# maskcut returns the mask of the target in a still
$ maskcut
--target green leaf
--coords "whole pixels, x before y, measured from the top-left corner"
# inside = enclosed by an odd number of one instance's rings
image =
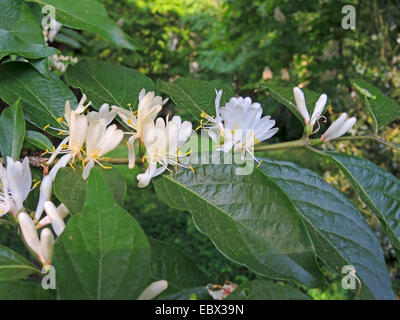
[[[51,80],[45,78],[31,66],[27,63],[21,62],[9,62],[0,66],[0,98],[9,104],[14,103],[20,96],[21,100],[21,105],[27,120],[42,130],[48,124],[59,129],[61,125],[57,122],[57,118],[64,114],[65,102],[69,100],[73,109],[77,104],[76,98],[66,85],[60,79],[53,75]],[[48,129],[49,133],[56,135],[58,131]]]
[[[153,239],[149,239],[151,247],[151,258],[152,276],[151,274],[152,281],[163,280],[168,280],[168,289],[161,295],[164,296],[169,295],[184,289],[200,286],[206,286],[209,282],[208,278],[194,263],[183,251],[176,247],[165,242]]]
[[[42,133],[30,130],[27,130],[25,136],[25,141],[40,149],[41,150],[52,150],[53,145],[52,144],[50,140],[43,134]]]
[[[55,294],[54,290],[46,290],[42,288],[41,284],[36,282],[30,281],[6,281],[0,283],[0,300],[55,300]]]
[[[297,210],[279,186],[257,169],[251,175],[236,175],[237,165],[215,165],[195,165],[195,174],[189,170],[180,170],[172,177],[165,175],[153,180],[157,194],[164,202],[175,208],[191,212],[195,223],[198,229],[209,237],[220,252],[233,261],[246,266],[253,271],[266,276],[277,279],[297,280],[308,286],[323,286],[324,282],[316,261],[314,249],[305,226]]]
[[[306,224],[314,244],[318,256],[333,270],[341,272],[344,265],[353,265],[362,283],[361,295],[366,298],[387,299],[393,299],[390,277],[387,271],[383,253],[378,240],[366,222],[358,209],[341,193],[329,184],[321,177],[312,171],[289,162],[276,161],[264,159],[260,168],[270,178],[274,180],[284,191],[296,207]]]
[[[36,273],[40,272],[31,262],[24,258],[14,251],[0,244],[0,281],[14,281],[25,278],[32,273]],[[0,285],[1,288],[1,282]]]
[[[18,161],[20,155],[25,135],[26,127],[24,116],[20,103],[20,100],[17,100],[13,105],[5,109],[2,113],[0,119],[0,148],[2,156],[5,160],[8,156]]]
[[[71,214],[76,214],[81,212],[84,206],[84,202],[87,195],[88,181],[83,180],[82,175],[82,168],[80,167],[74,169],[67,167],[68,168],[63,168],[58,171],[54,184],[54,192],[57,198],[67,207]],[[106,170],[101,168],[96,167],[91,170],[91,175],[95,170],[99,173],[106,184],[111,190],[115,200],[122,207],[126,194],[127,187],[126,182],[117,169]]]
[[[134,40],[119,28],[117,24],[110,19],[103,4],[96,0],[71,0],[67,1],[59,0],[25,0],[31,2],[35,2],[41,5],[41,6],[50,5],[55,8],[55,19],[62,24],[71,28],[93,32],[97,34],[101,37],[113,43],[117,46],[133,50],[136,49],[142,49],[143,45],[138,40]]]
[[[400,225],[399,221],[400,209],[400,180],[388,172],[385,171],[368,160],[334,152],[325,152],[340,168],[350,181],[354,189],[361,199],[380,220],[388,237],[396,250],[398,258],[400,259]]]
[[[57,271],[57,296],[61,299],[136,299],[145,288],[150,274],[150,246],[144,233],[140,226],[132,216],[116,203],[106,182],[98,171],[94,170],[90,175],[87,190],[87,194],[82,213],[78,216],[71,217],[63,234],[57,239],[54,249],[54,255],[53,264]]]
[[[291,287],[269,281],[261,280],[253,280],[255,281],[250,281],[239,286],[229,295],[223,300],[309,300],[310,298],[299,290]]]
[[[371,85],[365,81],[361,79],[351,80],[352,85],[355,86],[357,92],[364,101],[374,121],[375,131],[392,122],[400,117],[400,106],[393,100],[385,95],[376,87]]]
[[[52,79],[52,76],[50,70],[49,64],[49,60],[46,56],[46,58],[38,59],[28,59],[29,63],[39,72],[45,77],[50,80]]]
[[[28,58],[37,59],[49,56],[58,53],[56,49],[45,45],[40,24],[37,21],[27,5],[22,0],[0,0],[0,7],[1,16],[0,23],[0,59],[10,54],[16,54]]]
[[[66,80],[69,85],[76,88],[80,88],[89,98],[94,104],[94,108],[98,109],[103,103],[108,103],[111,105],[117,105],[126,108],[130,102],[133,106],[138,106],[138,96],[140,91],[144,88],[148,91],[155,91],[155,86],[152,80],[136,70],[128,68],[115,64],[89,59],[79,61],[76,65],[68,67],[66,74]]]
[[[210,115],[215,115],[215,101],[216,95],[215,90],[223,89],[223,94],[221,100],[221,105],[225,104],[234,94],[232,86],[217,80],[211,81],[207,81],[185,78],[179,78],[173,82],[167,82],[160,80],[157,81],[157,87],[163,92],[167,94],[178,107],[181,112],[188,112],[192,115],[194,119],[200,120],[201,119],[200,115],[203,111]]]
[[[277,86],[270,84],[272,85],[267,85],[268,92],[270,93],[272,98],[289,108],[289,109],[304,125],[304,120],[298,110],[296,105],[292,87],[283,87]],[[311,116],[314,109],[316,103],[320,96],[320,94],[314,92],[307,89],[302,89],[305,95],[307,108]],[[324,110],[328,109],[329,103],[329,99],[327,104]]]

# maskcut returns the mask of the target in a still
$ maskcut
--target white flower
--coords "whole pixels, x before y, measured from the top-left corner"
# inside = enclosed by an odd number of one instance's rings
[[[71,162],[76,158],[81,159],[81,151],[83,143],[85,142],[88,125],[88,121],[86,116],[83,113],[88,106],[90,106],[91,102],[85,105],[84,104],[86,100],[86,96],[85,93],[80,101],[78,107],[72,111],[68,100],[65,105],[64,121],[61,116],[57,121],[67,127],[69,129],[62,130],[55,128],[49,127],[53,129],[61,132],[58,134],[68,134],[68,137],[65,138],[53,152],[52,156],[48,160],[47,164],[51,164],[54,160],[58,154],[70,154]],[[49,126],[44,127],[47,129]]]
[[[42,219],[40,220],[36,226],[37,229],[42,228],[50,224],[56,224],[56,226],[52,228],[55,228],[59,230],[62,229],[62,225],[57,217],[55,219],[51,219],[51,216],[54,216],[54,211],[51,205],[46,205],[47,209],[46,212],[47,214],[47,210],[51,211],[50,215],[48,214]],[[69,212],[66,206],[62,203],[56,208],[56,209],[58,216],[62,218],[63,219],[67,217],[69,213]],[[58,225],[59,226],[61,227],[59,229]]]
[[[5,214],[10,211],[13,215],[17,215],[23,208],[23,203],[31,190],[32,180],[28,157],[25,157],[22,163],[19,161],[15,161],[11,158],[7,156],[7,166],[5,169],[0,162],[0,175],[2,183],[2,189],[0,195],[0,216]]]
[[[39,199],[35,213],[35,221],[39,220],[43,212],[44,208],[44,203],[49,200],[50,200],[52,191],[52,181],[53,183],[52,176],[48,175],[43,178],[43,179],[40,186],[40,192]]]
[[[178,159],[185,156],[180,153],[180,149],[190,136],[192,128],[192,124],[187,121],[183,122],[179,116],[174,116],[171,121],[164,122],[163,118],[158,118],[155,124],[153,122],[149,122],[144,129],[143,134],[143,141],[146,148],[146,157],[149,166],[144,174],[139,174],[137,178],[139,182],[139,187],[146,187],[149,183],[152,177],[157,176],[167,170],[169,164],[177,166],[184,166],[178,162]],[[157,168],[157,164],[162,166]]]
[[[103,118],[106,120],[106,124],[109,125],[114,119],[117,113],[116,109],[114,109],[119,107],[113,106],[112,107],[111,111],[110,108],[109,104],[106,103],[101,105],[98,112],[97,111],[93,111],[89,112],[88,117],[88,121],[89,123],[95,120],[99,120],[99,119]]]
[[[322,136],[321,139],[323,141],[329,141],[333,139],[335,139],[343,135],[349,131],[353,126],[356,122],[358,120],[354,117],[347,119],[347,115],[346,113],[342,113],[339,117],[338,119],[337,119],[333,122]]]
[[[39,259],[44,265],[51,265],[52,252],[54,244],[54,236],[50,230],[46,228],[41,232],[40,241],[39,239],[35,225],[33,221],[26,212],[20,212],[18,216],[18,220],[24,240],[27,245]]]
[[[94,166],[96,162],[97,163],[104,168],[109,168],[103,166],[100,161],[102,156],[108,153],[116,148],[120,143],[123,138],[123,131],[116,128],[118,127],[114,124],[107,127],[107,121],[103,117],[98,120],[91,121],[88,127],[86,139],[86,156],[85,160],[86,164],[83,171],[83,178],[86,180],[88,177],[91,170]]]
[[[44,204],[44,208],[46,212],[48,219],[49,219],[55,233],[58,236],[64,231],[65,227],[65,223],[63,219],[65,217],[63,211],[59,211],[51,201],[46,201]]]
[[[220,101],[222,94],[222,89],[216,92],[215,106],[216,108],[216,115],[215,119],[203,113],[201,117],[205,117],[208,121],[203,127],[207,129],[210,136],[214,142],[219,143],[221,135],[223,138],[224,144],[216,150],[227,152],[233,148],[235,152],[240,151],[244,153],[248,152],[253,155],[253,148],[255,144],[270,138],[278,131],[278,128],[273,128],[275,124],[275,120],[271,120],[270,116],[261,117],[263,111],[260,103],[252,103],[251,97],[241,98],[232,97],[223,107],[219,107]]]
[[[228,296],[230,294],[236,289],[237,285],[232,283],[225,283],[223,286],[219,285],[210,285],[212,284],[207,285],[207,289],[210,296],[215,300],[222,300]]]
[[[152,283],[142,292],[138,298],[138,300],[151,300],[155,298],[168,288],[168,282],[165,280],[160,280]]]
[[[128,148],[129,168],[132,169],[135,164],[135,156],[134,143],[137,138],[143,141],[143,134],[144,128],[147,124],[152,123],[161,109],[164,104],[168,101],[168,99],[162,100],[162,96],[155,96],[155,92],[150,92],[146,93],[145,89],[142,89],[139,95],[139,102],[137,114],[137,118],[134,112],[121,107],[113,106],[112,110],[116,111],[125,124],[134,130],[136,132],[132,132],[132,137],[130,137],[127,143]]]
[[[322,113],[327,102],[327,94],[322,94],[317,101],[315,105],[314,110],[311,117],[310,116],[307,108],[304,94],[302,90],[298,87],[294,87],[293,92],[295,99],[297,108],[299,112],[303,118],[306,125],[310,127],[309,131],[311,132],[315,124],[321,116]]]

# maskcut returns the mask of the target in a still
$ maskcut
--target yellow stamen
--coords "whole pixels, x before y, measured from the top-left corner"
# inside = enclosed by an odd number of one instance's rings
[[[171,169],[170,174],[171,180],[173,177],[173,169],[172,171]]]
[[[200,116],[203,118],[206,118],[207,117],[207,113],[203,111],[203,113],[202,111]]]
[[[200,125],[194,130],[198,131],[201,127],[202,129],[203,124],[203,120],[201,118],[200,123]]]
[[[72,163],[70,162],[68,163],[73,170],[74,172],[76,170]]]
[[[146,155],[145,154],[142,158],[142,162],[144,163],[146,159]]]
[[[42,156],[46,155],[49,151],[48,150],[47,148],[41,155]]]
[[[43,129],[45,132],[50,126],[50,124],[47,124]]]
[[[106,166],[101,166],[105,169],[108,170],[112,169],[112,167]]]
[[[56,134],[59,135],[65,134],[64,133],[64,131],[60,131]]]
[[[255,138],[254,141],[256,144],[260,142],[259,140]]]
[[[85,162],[83,158],[81,160],[82,162],[82,166],[84,170],[85,168]]]
[[[193,167],[191,166],[189,167],[194,174],[195,172],[195,171]]]
[[[263,161],[262,159],[257,166],[258,169],[261,165]]]
[[[41,182],[40,180],[34,184],[32,189],[36,188]]]
[[[61,115],[58,119],[57,117],[57,122],[60,123],[63,121],[63,117]]]
[[[128,151],[130,151],[130,146],[127,140],[126,142],[126,146],[127,144]]]

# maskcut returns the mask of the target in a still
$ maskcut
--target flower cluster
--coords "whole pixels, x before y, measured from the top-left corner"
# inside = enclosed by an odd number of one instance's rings
[[[278,128],[273,128],[275,125],[275,120],[272,120],[270,116],[266,116],[262,117],[263,110],[260,103],[256,102],[253,103],[251,97],[241,98],[232,97],[223,107],[220,107],[220,103],[223,92],[222,90],[216,91],[216,97],[215,101],[216,115],[215,117],[210,116],[203,112],[201,116],[206,119],[205,123],[201,122],[201,126],[207,130],[211,139],[219,146],[216,150],[227,152],[233,151],[240,152],[244,155],[249,154],[254,158],[254,145],[270,138],[278,131]]]

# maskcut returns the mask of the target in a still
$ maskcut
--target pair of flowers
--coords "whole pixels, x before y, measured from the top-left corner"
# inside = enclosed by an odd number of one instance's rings
[[[53,168],[60,168],[66,166],[69,162],[72,163],[76,158],[81,160],[84,168],[83,173],[83,178],[87,179],[91,170],[96,163],[107,169],[101,162],[104,155],[115,149],[119,145],[123,138],[124,133],[114,124],[110,125],[117,112],[110,110],[109,104],[103,104],[98,112],[92,110],[88,115],[84,114],[85,110],[90,106],[91,102],[85,105],[86,95],[83,96],[75,110],[71,110],[69,101],[66,102],[65,107],[64,117],[60,117],[58,121],[65,129],[61,129],[49,127],[55,130],[58,130],[60,135],[67,135],[53,152],[47,163],[50,165],[59,154],[63,155]],[[86,151],[82,149],[85,144]]]
[[[69,214],[67,209],[62,203],[58,208],[50,201],[52,190],[53,177],[56,174],[57,168],[53,168],[49,174],[41,182],[39,199],[34,216],[35,221],[27,214],[23,204],[32,189],[32,177],[29,165],[29,161],[27,157],[21,162],[8,157],[6,169],[0,162],[0,177],[1,181],[0,196],[0,216],[10,213],[18,222],[25,242],[28,247],[45,267],[51,264],[52,251],[55,239],[52,231],[48,228],[44,228],[41,233],[40,239],[36,230],[51,224],[54,232],[58,237],[63,232],[65,225],[63,219]],[[41,219],[44,210],[47,216]]]

